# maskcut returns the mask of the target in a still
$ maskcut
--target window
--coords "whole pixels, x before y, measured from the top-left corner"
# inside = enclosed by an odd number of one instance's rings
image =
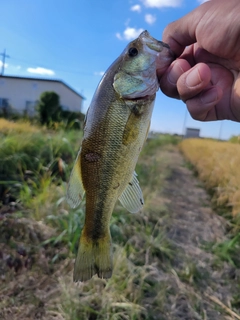
[[[6,98],[1,98],[0,96],[0,114],[6,116],[8,116],[10,114],[11,110],[10,103],[9,105],[9,100]]]
[[[66,111],[70,111],[70,108],[68,106],[64,105],[60,106],[62,107],[62,110]]]
[[[9,100],[6,98],[1,98],[0,96],[0,108],[7,108],[9,105]]]

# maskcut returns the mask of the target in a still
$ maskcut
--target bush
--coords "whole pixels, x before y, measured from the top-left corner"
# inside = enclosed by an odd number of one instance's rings
[[[60,114],[60,120],[64,122],[65,124],[65,128],[78,129],[82,129],[85,116],[85,115],[80,112],[74,112],[63,110],[62,110]]]
[[[60,117],[59,116],[59,115],[61,111],[59,95],[56,93],[52,91],[46,91],[41,94],[39,103],[37,107],[39,114],[40,122],[43,126],[45,123],[48,127],[52,122],[58,122]]]
[[[39,119],[41,124],[50,127],[55,128],[60,127],[55,123],[62,123],[65,128],[82,129],[82,124],[84,120],[84,115],[80,112],[74,112],[65,110],[64,111],[60,105],[60,99],[58,94],[52,91],[46,91],[41,94],[39,103],[37,107],[39,114]]]
[[[232,136],[229,140],[229,142],[236,143],[240,143],[240,135],[236,136]]]

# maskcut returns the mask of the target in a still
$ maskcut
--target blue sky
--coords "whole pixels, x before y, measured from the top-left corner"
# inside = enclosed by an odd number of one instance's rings
[[[13,75],[61,79],[87,98],[84,102],[84,113],[87,109],[102,74],[123,50],[127,43],[138,36],[139,32],[146,29],[156,38],[161,40],[163,30],[167,24],[181,17],[199,5],[203,1],[195,0],[51,0],[9,0],[1,1],[0,38],[0,54],[5,48],[10,58],[6,59],[5,75]],[[152,119],[152,130],[173,133],[182,133],[186,112],[186,108],[183,102],[169,98],[159,91],[157,97]],[[201,136],[228,139],[232,135],[240,134],[240,124],[229,121],[204,123],[193,120],[188,113],[186,119],[187,127],[201,128]]]

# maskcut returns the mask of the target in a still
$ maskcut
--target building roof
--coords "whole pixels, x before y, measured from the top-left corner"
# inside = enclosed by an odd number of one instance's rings
[[[44,78],[28,77],[16,76],[4,75],[0,75],[0,79],[3,78],[8,78],[17,79],[22,80],[20,79],[27,80],[43,81],[48,82],[56,82],[62,84],[68,88],[70,90],[76,94],[81,98],[85,100],[85,97],[84,97],[75,90],[68,85],[63,81],[59,79],[52,79]]]
[[[187,127],[186,130],[196,131],[200,131],[200,129],[196,128],[191,128]]]

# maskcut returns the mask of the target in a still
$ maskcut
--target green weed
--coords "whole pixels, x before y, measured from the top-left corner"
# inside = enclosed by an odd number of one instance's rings
[[[230,239],[227,239],[226,241],[218,243],[209,243],[204,245],[205,250],[206,250],[215,254],[220,260],[229,262],[232,266],[239,268],[240,266],[240,258],[239,254],[240,250],[240,233],[238,233]]]
[[[55,158],[59,157],[68,163],[73,162],[77,149],[80,146],[76,146],[78,140],[78,145],[82,135],[79,131],[69,132],[62,132],[62,131],[54,134],[48,133],[50,134],[34,133],[10,134],[1,140],[0,145],[0,176],[7,178],[13,176],[19,175],[19,178],[23,177],[26,170],[36,171],[39,172],[40,168],[48,167]]]
[[[207,278],[208,280],[209,275],[208,275],[207,271],[202,268],[200,268],[197,264],[193,262],[189,262],[182,271],[181,270],[178,274],[181,280],[185,282],[190,284],[194,284],[195,286],[199,286],[204,280],[205,282]]]
[[[179,143],[180,139],[179,137],[167,134],[160,134],[155,137],[147,140],[145,144],[141,154],[144,155],[150,156],[154,154],[156,154],[155,153],[158,147],[159,148],[168,145],[176,145]]]
[[[65,202],[66,183],[79,147],[82,132],[72,130],[63,131],[60,124],[56,131],[42,131],[22,132],[21,136],[12,131],[2,135],[0,152],[1,186],[8,188],[7,192],[14,192],[23,209],[12,214],[13,219],[4,218],[1,223],[3,232],[0,233],[4,246],[10,246],[11,254],[20,255],[16,251],[19,245],[32,241],[32,233],[37,240],[34,246],[36,260],[32,269],[24,269],[18,274],[12,273],[12,277],[17,278],[22,284],[25,273],[34,282],[31,286],[37,288],[37,298],[46,282],[53,281],[55,285],[49,288],[46,283],[46,291],[40,293],[47,303],[44,308],[47,314],[42,317],[75,320],[81,319],[112,320],[135,320],[174,319],[173,310],[178,308],[177,304],[197,312],[197,319],[207,317],[201,300],[194,295],[194,290],[200,295],[201,289],[206,287],[206,283],[211,287],[210,275],[194,261],[186,260],[186,255],[168,238],[171,221],[167,200],[163,190],[167,178],[171,176],[174,145],[179,142],[179,138],[168,135],[160,135],[155,139],[149,139],[143,149],[136,169],[145,200],[143,211],[136,214],[129,214],[118,202],[115,207],[110,226],[113,245],[113,262],[114,268],[112,278],[106,281],[95,276],[87,282],[74,284],[72,280],[73,261],[77,252],[79,238],[84,222],[84,200],[79,208],[71,210]],[[222,269],[221,261],[226,261],[235,266],[239,266],[239,222],[237,228],[235,221],[231,221],[231,235],[228,241],[216,244],[209,244],[207,249],[216,256],[214,270]],[[191,289],[187,301],[184,305],[178,297],[180,291],[186,292]],[[24,298],[29,298],[25,293],[31,285],[25,280],[27,284],[23,286]],[[233,305],[239,308],[239,296],[235,295]],[[14,301],[20,305],[22,297],[17,294]],[[29,299],[30,304],[39,303],[39,298]],[[59,165],[65,173],[64,180],[59,171]],[[35,220],[39,220],[29,228],[25,226]],[[50,229],[42,238],[41,230]],[[40,274],[44,264],[45,275]],[[51,276],[44,279],[47,271]],[[11,292],[15,293],[10,282]],[[33,232],[38,224],[37,233]],[[17,220],[22,220],[20,225]]]
[[[45,241],[42,245],[48,244],[59,245],[59,244],[67,246],[70,252],[76,254],[78,247],[78,243],[80,236],[81,231],[83,227],[84,221],[84,212],[81,206],[79,209],[73,210],[69,212],[66,211],[62,213],[58,213],[58,215],[49,215],[46,217],[47,223],[57,230],[58,235],[51,238]]]

